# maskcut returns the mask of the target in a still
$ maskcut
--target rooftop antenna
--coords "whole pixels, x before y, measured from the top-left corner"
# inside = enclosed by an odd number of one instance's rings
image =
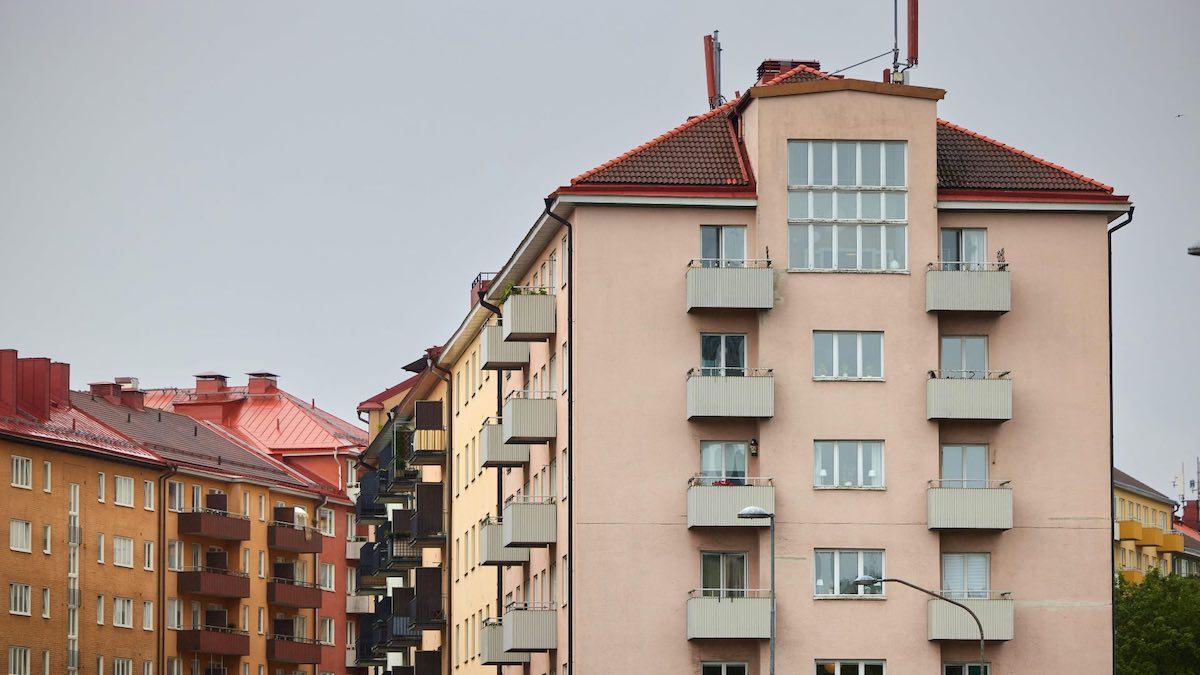
[[[907,10],[906,15],[908,36],[907,53],[907,60],[902,62],[900,58],[899,39],[899,0],[893,0],[893,33],[894,37],[892,50],[893,62],[893,68],[887,73],[893,83],[906,84],[908,80],[907,71],[918,64],[918,21],[919,17],[918,0],[907,0]]]
[[[714,30],[712,34],[704,36],[703,41],[704,45],[708,101],[710,109],[715,108],[725,102],[721,92],[721,85],[720,78],[721,74],[720,59],[721,48],[719,41],[719,30]]]

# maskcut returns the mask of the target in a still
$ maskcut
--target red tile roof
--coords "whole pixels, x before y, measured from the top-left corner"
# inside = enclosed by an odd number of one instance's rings
[[[0,416],[0,433],[72,447],[84,451],[107,455],[119,460],[123,459],[140,462],[162,463],[162,459],[153,452],[77,409],[64,405],[52,404],[49,419],[41,421],[20,413],[14,416]]]
[[[373,396],[361,402],[358,406],[358,411],[375,410],[383,410],[383,402],[412,387],[418,379],[420,375],[413,375],[397,384],[384,390]]]
[[[937,129],[937,171],[939,188],[1021,190],[1042,190],[1087,191],[1112,193],[1112,187],[976,132],[939,118]]]

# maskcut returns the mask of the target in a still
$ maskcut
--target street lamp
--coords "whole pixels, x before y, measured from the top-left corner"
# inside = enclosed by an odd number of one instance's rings
[[[1189,255],[1196,256],[1200,256],[1200,242],[1192,244],[1187,250]]]
[[[776,616],[776,584],[775,561],[775,515],[758,506],[749,506],[740,510],[736,517],[740,519],[770,519],[770,562],[771,574],[770,591],[771,595],[770,614],[770,635],[769,646],[770,662],[769,671],[770,675],[774,675],[775,671]]]
[[[853,583],[860,586],[870,586],[886,582],[893,582],[907,586],[933,597],[964,609],[974,620],[978,627],[980,638],[980,667],[985,666],[985,658],[984,654],[985,644],[984,630],[980,620],[974,611],[967,605],[901,579],[893,578],[876,578],[869,575],[859,575]]]

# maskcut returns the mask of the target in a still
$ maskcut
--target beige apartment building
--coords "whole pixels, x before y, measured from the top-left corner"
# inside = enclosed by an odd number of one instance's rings
[[[773,652],[778,672],[963,675],[1111,671],[1111,532],[1108,441],[1107,226],[1131,208],[1111,187],[937,117],[943,89],[828,76],[813,62],[770,60],[743,94],[570,181],[557,191],[497,275],[476,280],[480,298],[445,345],[426,354],[416,385],[393,410],[388,424],[421,436],[420,402],[438,401],[444,465],[422,468],[421,483],[445,479],[442,491],[424,501],[446,518],[443,659],[415,673],[474,671],[483,666],[532,675],[660,672],[735,675],[767,673]],[[855,583],[864,577],[902,579],[969,606],[981,619],[987,649],[981,664],[977,628],[964,609],[895,583]],[[392,459],[392,475],[427,461],[418,444]],[[364,489],[359,509],[380,506]],[[738,517],[749,506],[772,518]]]

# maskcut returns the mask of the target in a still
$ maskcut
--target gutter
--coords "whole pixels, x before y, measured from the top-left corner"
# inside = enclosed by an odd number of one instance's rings
[[[1107,230],[1107,272],[1108,294],[1108,357],[1109,379],[1109,440],[1110,476],[1109,483],[1110,491],[1109,502],[1111,523],[1116,521],[1115,488],[1114,482],[1111,478],[1111,470],[1115,465],[1114,395],[1113,346],[1114,342],[1113,319],[1113,283],[1112,279],[1113,261],[1113,234],[1133,221],[1135,207],[1131,204],[1124,220]],[[1116,665],[1116,587],[1114,583],[1110,592],[1110,619],[1112,635],[1111,641],[1112,651],[1112,664]],[[1110,560],[1110,569],[1113,579],[1117,573],[1115,556],[1109,551],[1105,551]]]
[[[177,473],[175,465],[170,465],[157,479],[158,487],[158,548],[156,552],[158,560],[158,580],[156,591],[156,597],[158,618],[156,648],[156,656],[159,672],[165,673],[165,643],[167,632],[165,622],[165,616],[166,610],[164,598],[166,594],[166,580],[168,572],[166,568],[167,541],[166,534],[166,522],[169,505],[166,498],[167,494],[166,485],[168,479]]]

